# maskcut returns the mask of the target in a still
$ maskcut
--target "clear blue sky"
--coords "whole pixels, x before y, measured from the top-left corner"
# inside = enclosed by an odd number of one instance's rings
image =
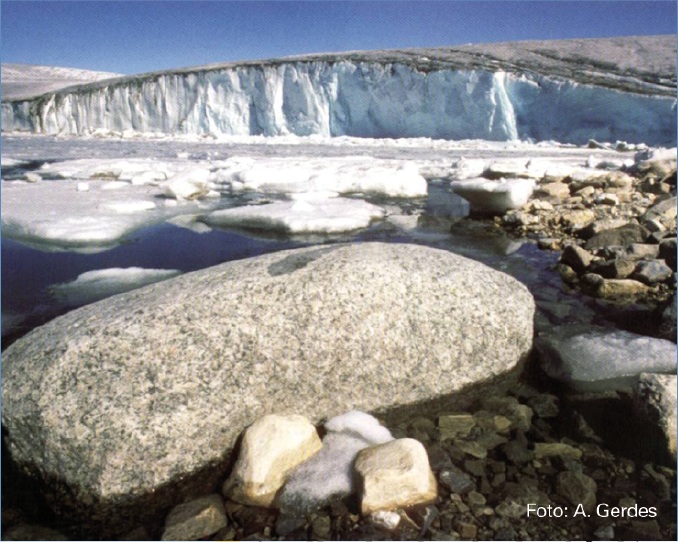
[[[226,61],[270,58],[303,53],[410,47],[422,47],[532,39],[550,39],[665,34],[676,34],[676,0],[658,1],[564,1],[316,1],[33,1],[1,0],[1,62],[39,64],[118,72],[128,74]]]

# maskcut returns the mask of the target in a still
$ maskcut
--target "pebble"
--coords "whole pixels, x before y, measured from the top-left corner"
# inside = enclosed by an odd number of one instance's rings
[[[227,526],[228,521],[224,509],[224,504],[220,495],[214,494],[176,506],[172,509],[166,519],[162,536],[162,540],[197,540],[215,533]]]

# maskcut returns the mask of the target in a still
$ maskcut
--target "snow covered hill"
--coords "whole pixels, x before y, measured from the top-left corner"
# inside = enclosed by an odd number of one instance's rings
[[[80,69],[18,64],[7,64],[3,63],[1,67],[1,91],[3,100],[23,100],[35,97],[48,92],[52,92],[76,85],[112,78],[121,77],[121,74],[84,70]]]
[[[641,37],[492,44],[446,48],[356,52],[310,55],[265,61],[222,64],[137,75],[109,81],[96,82],[46,94],[33,100],[2,101],[2,130],[56,134],[135,133],[214,135],[294,135],[347,136],[384,138],[417,137],[502,140],[525,139],[583,143],[590,139],[676,145],[676,36]]]

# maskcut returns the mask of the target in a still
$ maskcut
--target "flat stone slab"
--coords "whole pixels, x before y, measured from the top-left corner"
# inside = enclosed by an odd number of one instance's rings
[[[516,368],[532,347],[534,300],[526,288],[514,279],[474,261],[444,251],[414,245],[365,243],[297,249],[224,264],[122,294],[68,313],[23,337],[2,353],[2,420],[10,453],[25,470],[47,481],[46,490],[55,497],[62,512],[124,530],[120,517],[135,517],[216,489],[225,478],[231,451],[243,428],[270,413],[304,415],[314,423],[354,408],[374,413],[453,396],[481,382],[492,381]]]

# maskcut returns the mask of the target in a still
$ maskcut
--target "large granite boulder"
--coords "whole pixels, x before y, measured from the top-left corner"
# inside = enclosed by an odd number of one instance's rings
[[[273,413],[305,415],[314,422],[354,409],[389,415],[409,405],[425,408],[469,396],[467,392],[510,380],[532,347],[534,302],[526,287],[507,275],[448,252],[414,245],[366,243],[305,248],[227,263],[122,294],[68,313],[23,337],[4,352],[2,368],[2,420],[12,458],[27,471],[40,477],[59,510],[100,526],[98,534],[127,527],[125,522],[217,488],[226,475],[232,450],[241,431],[262,416]]]

